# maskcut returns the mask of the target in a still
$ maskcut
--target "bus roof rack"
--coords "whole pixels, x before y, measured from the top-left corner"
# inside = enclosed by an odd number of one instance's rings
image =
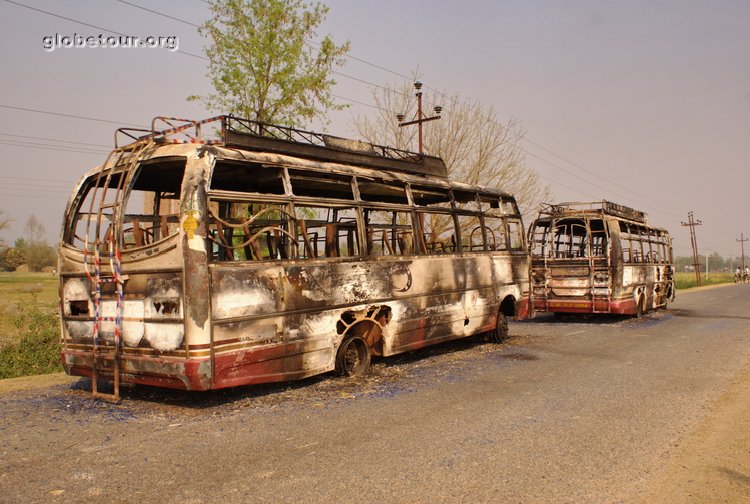
[[[318,160],[435,177],[447,178],[447,168],[441,158],[380,145],[251,120],[230,115],[221,115],[199,121],[159,116],[152,119],[151,130],[120,128],[115,135],[115,147],[119,135],[124,135],[132,141],[150,140],[159,143],[192,143],[216,145],[295,156]],[[201,133],[209,123],[217,123],[221,130],[207,138]],[[157,124],[167,125],[165,129],[157,128]]]
[[[554,204],[544,204],[540,210],[540,214],[548,214],[552,216],[561,216],[585,213],[600,213],[614,216],[642,223],[648,223],[648,217],[646,213],[626,206],[604,200],[594,202],[565,202]]]
[[[252,150],[259,150],[347,164],[362,165],[370,167],[447,178],[447,168],[440,158],[388,147],[282,126],[259,122],[231,116],[224,116],[224,145]]]

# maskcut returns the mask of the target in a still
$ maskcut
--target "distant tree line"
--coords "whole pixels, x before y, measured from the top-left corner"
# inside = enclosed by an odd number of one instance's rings
[[[722,257],[716,251],[712,254],[708,255],[708,272],[729,272],[738,266],[742,265],[742,257]],[[676,257],[674,263],[677,271],[693,271],[694,267],[694,261],[692,256],[686,256],[682,257]],[[701,271],[706,271],[706,255],[699,255],[698,257]],[[745,256],[745,265],[750,267],[750,257]]]
[[[4,240],[0,239],[0,271],[16,271],[19,267],[26,266],[29,271],[41,271],[47,267],[54,267],[56,263],[56,252],[44,239],[45,229],[35,216],[31,214],[24,228],[24,237],[16,239],[13,245],[9,246]],[[0,230],[9,229],[12,219],[5,217],[4,212],[0,209]]]

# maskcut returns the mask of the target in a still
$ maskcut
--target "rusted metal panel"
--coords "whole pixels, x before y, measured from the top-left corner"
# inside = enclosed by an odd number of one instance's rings
[[[405,159],[389,158],[366,152],[331,148],[317,145],[303,145],[293,142],[289,142],[232,132],[227,132],[225,146],[238,147],[248,150],[256,150],[287,155],[295,155],[310,159],[314,159],[358,166],[365,166],[385,170],[394,170],[419,175],[447,178],[447,170],[442,160],[433,156],[415,155],[409,160]]]
[[[604,200],[597,202],[567,202],[550,205],[543,208],[542,212],[550,215],[554,217],[567,216],[591,216],[596,214],[603,215],[609,215],[626,219],[642,223],[648,223],[648,217],[646,213],[634,209],[626,206]]]
[[[335,350],[348,331],[368,331],[377,328],[376,335],[370,343],[376,354],[388,355],[424,346],[434,341],[456,338],[488,330],[493,326],[503,291],[492,283],[492,259],[484,257],[471,259],[449,258],[422,258],[414,260],[344,261],[310,263],[304,260],[298,265],[267,267],[239,267],[227,264],[211,265],[212,304],[216,352],[225,347],[239,353],[300,342],[300,347],[285,346],[287,352],[273,353],[274,358],[290,363],[275,363],[276,369],[298,372],[300,364],[325,371],[333,369]],[[248,379],[253,375],[251,362],[239,357],[239,362],[247,362]],[[487,275],[467,275],[467,269]],[[521,296],[517,290],[508,289],[513,296]],[[314,353],[308,346],[316,345]]]

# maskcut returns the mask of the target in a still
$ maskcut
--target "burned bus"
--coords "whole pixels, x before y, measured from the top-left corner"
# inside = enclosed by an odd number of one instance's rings
[[[528,253],[522,220],[514,196],[503,191],[450,181],[441,158],[227,116],[199,121],[155,118],[151,130],[118,129],[114,149],[104,164],[87,173],[74,190],[66,209],[59,258],[63,365],[68,374],[91,377],[94,395],[103,395],[97,381],[113,381],[115,398],[121,381],[188,390],[203,390],[302,378],[334,370],[348,376],[366,372],[372,356],[386,356],[485,332],[499,342],[507,333],[507,317],[524,318],[528,312]]]
[[[531,302],[535,311],[584,314],[597,313],[640,315],[647,311],[666,306],[675,297],[673,258],[670,234],[666,230],[649,225],[645,213],[607,201],[589,203],[564,203],[542,206],[536,220],[531,224],[528,234],[531,256]]]

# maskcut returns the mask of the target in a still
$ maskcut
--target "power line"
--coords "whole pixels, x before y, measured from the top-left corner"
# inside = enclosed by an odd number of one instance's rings
[[[531,152],[530,152],[519,146],[516,146],[528,155],[540,160],[548,164],[553,167],[558,169],[573,177],[589,184],[602,190],[607,191],[624,198],[630,199],[623,195],[607,189],[576,174]]]
[[[71,146],[59,145],[47,143],[31,142],[27,140],[16,140],[0,138],[0,144],[15,146],[35,146],[48,147],[81,152],[105,153],[112,149],[93,148],[80,146]]]
[[[6,2],[34,11],[65,20],[85,26],[122,36],[127,37],[131,36],[121,32],[107,28],[102,27],[71,18],[47,11],[33,7],[11,0],[5,0]],[[176,52],[196,58],[208,61],[208,58],[178,49],[173,52]]]
[[[31,10],[48,15],[55,17],[100,30],[109,32],[124,36],[126,36],[125,34],[112,30],[94,25],[53,13],[40,9],[11,0],[5,0],[6,2]]]
[[[101,157],[106,153],[101,152],[87,151],[68,149],[50,146],[32,145],[23,145],[15,143],[9,143],[0,141],[0,145],[22,148],[29,148],[43,150],[51,150],[60,152],[64,152],[95,155]]]
[[[192,26],[200,29],[200,25],[171,16],[162,12],[157,11],[123,0],[116,0],[136,8]],[[373,67],[407,79],[410,77],[382,66],[346,53],[343,57],[361,62]],[[331,69],[331,73],[371,86],[386,89],[388,87],[371,82]],[[338,97],[354,103],[363,104],[362,102],[343,97]],[[195,55],[190,53],[186,53],[204,60],[209,61],[209,58]],[[313,45],[320,47],[320,43],[313,41],[308,41]]]
[[[517,147],[528,155],[550,165],[551,166],[560,170],[588,184],[607,192],[623,198],[627,201],[632,198],[601,186],[582,177],[560,166],[525,149],[523,147],[517,146]],[[682,218],[675,214],[661,210],[653,209],[656,213],[660,213],[664,215],[668,215],[675,218]],[[557,185],[568,189],[572,189],[558,182],[552,181],[550,179],[543,177],[547,180]],[[580,194],[587,194],[577,189],[573,189]],[[598,199],[601,198],[601,194],[600,196],[593,196]]]
[[[121,122],[98,118],[62,113],[48,111],[23,107],[0,104],[0,107],[4,108],[50,115],[86,120],[106,123],[138,127],[142,128],[144,126],[138,124]]]
[[[112,146],[101,144],[96,144],[83,142],[79,142],[70,140],[63,140],[32,136],[13,134],[0,132],[0,136],[7,136],[21,138],[26,138],[30,139],[57,142],[61,143],[74,144],[88,146],[104,147],[109,149]]]
[[[187,21],[174,17],[170,15],[147,8],[124,0],[116,0],[121,3],[155,14],[167,18],[192,26],[196,28],[200,28],[200,25]]]
[[[556,153],[525,137],[522,139],[528,143],[562,160],[569,164],[614,186],[629,192],[652,202],[673,209],[671,210],[682,211],[681,209],[668,205],[661,201],[649,197],[634,191],[624,186],[606,178],[593,171],[588,169],[577,163],[570,160],[563,156]]]
[[[537,174],[538,177],[551,183],[564,188],[592,198],[597,199],[597,197],[590,194],[582,191],[579,189],[574,188],[553,180],[538,173]]]
[[[332,96],[339,99],[348,101],[353,103],[372,108],[379,110],[381,109],[375,105],[359,101],[349,98],[338,95],[333,94],[330,96]]]
[[[526,142],[555,156],[581,170],[605,181],[609,184],[622,189],[639,197],[653,202],[660,205],[664,203],[632,190],[617,183],[610,181],[590,170],[524,137]],[[90,27],[117,34],[125,35],[117,31],[102,27],[33,7],[11,0],[5,0],[6,2],[38,12]],[[525,149],[518,147],[527,154],[537,158],[566,173],[583,181],[588,184],[603,190],[611,192],[628,200],[628,197],[605,188],[589,180],[544,159],[539,157]],[[123,0],[118,1],[130,6],[192,26],[200,27],[194,23]],[[398,91],[345,73],[332,70],[333,74],[377,88],[392,92],[403,94]],[[345,56],[403,78],[410,78],[403,74],[352,55]],[[368,107],[378,109],[378,107],[356,100],[336,95],[337,98]],[[208,61],[208,58],[183,51],[177,51],[202,60]],[[428,87],[444,98],[449,99],[445,94],[435,89]],[[552,182],[560,186],[565,186],[557,182]],[[669,205],[664,205],[671,208],[676,209]],[[15,108],[9,106],[5,108]]]

